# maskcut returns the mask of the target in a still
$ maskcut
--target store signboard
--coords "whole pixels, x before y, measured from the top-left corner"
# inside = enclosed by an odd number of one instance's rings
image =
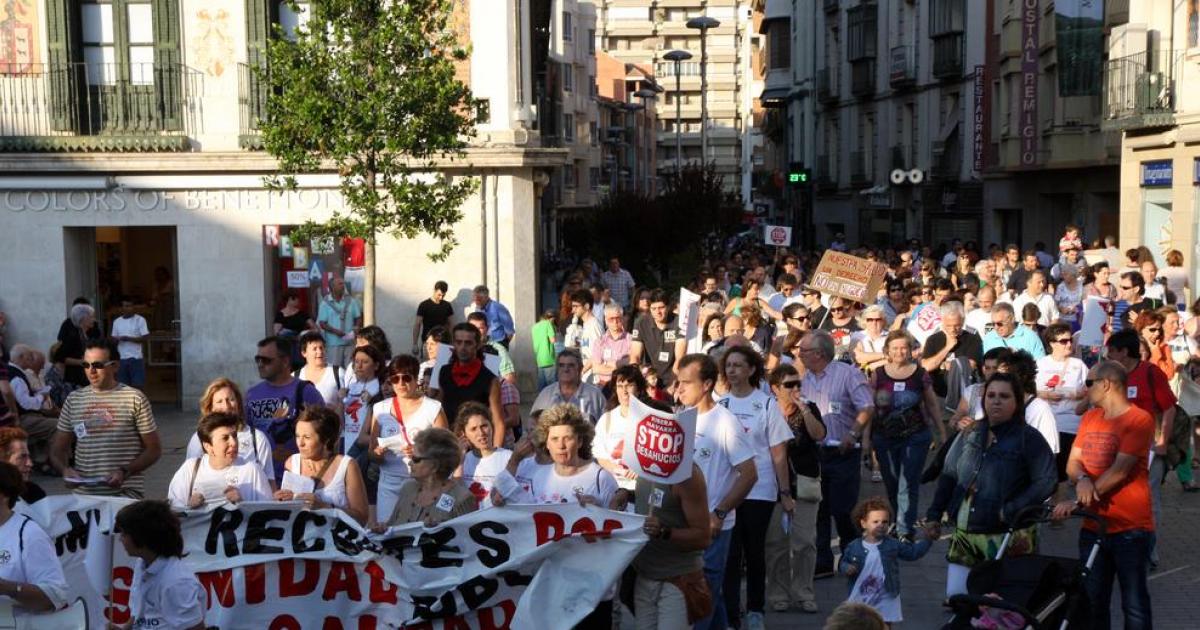
[[[1171,186],[1173,178],[1173,164],[1171,160],[1158,160],[1141,163],[1141,185],[1145,187],[1148,186]]]

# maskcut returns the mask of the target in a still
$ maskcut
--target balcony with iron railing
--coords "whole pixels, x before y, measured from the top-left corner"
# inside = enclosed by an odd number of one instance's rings
[[[889,58],[889,85],[896,90],[906,89],[916,86],[916,69],[914,47],[903,45],[891,48]]]
[[[1104,116],[1101,127],[1106,130],[1120,130],[1174,126],[1177,102],[1176,86],[1182,77],[1183,67],[1183,51],[1162,50],[1139,53],[1107,61],[1104,72]]]
[[[106,151],[185,151],[190,149],[189,136],[195,131],[197,102],[203,74],[179,64],[110,64],[77,62],[57,64],[0,64],[0,151]]]

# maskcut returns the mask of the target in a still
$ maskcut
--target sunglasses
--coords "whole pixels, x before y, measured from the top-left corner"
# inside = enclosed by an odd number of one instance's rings
[[[1070,338],[1061,338],[1052,340],[1052,343],[1056,344],[1065,345],[1069,345],[1074,341]]]
[[[1147,327],[1146,330],[1150,332],[1159,332],[1163,329],[1160,327]]]
[[[108,360],[110,361],[98,362],[82,362],[81,367],[86,370],[101,370],[110,366],[116,363],[116,361]]]
[[[415,376],[411,374],[405,373],[399,373],[391,376],[389,380],[394,384],[403,383],[410,383],[415,380]]]
[[[994,321],[993,324],[994,327],[1007,327],[1010,323],[1006,321]]]
[[[872,322],[882,322],[885,320],[882,318],[878,318],[872,317],[874,318],[866,318],[865,321],[869,323]]]
[[[267,364],[277,360],[275,357],[267,357],[259,355],[254,356],[254,362],[257,364]]]
[[[832,312],[843,312],[847,310],[847,308],[845,307],[833,307],[829,310]]]
[[[1105,379],[1093,379],[1089,378],[1085,380],[1085,386],[1089,388],[1104,381]]]
[[[780,386],[789,390],[794,389],[798,389],[801,385],[801,381],[795,380],[797,381],[785,381],[780,383]]]

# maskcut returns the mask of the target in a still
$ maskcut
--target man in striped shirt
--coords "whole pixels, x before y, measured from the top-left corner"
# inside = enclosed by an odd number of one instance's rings
[[[84,347],[83,367],[89,385],[70,394],[63,404],[51,450],[51,463],[61,471],[68,487],[81,494],[123,496],[140,499],[144,496],[144,478],[142,473],[157,461],[161,454],[160,438],[149,401],[141,391],[118,382],[117,375],[120,358],[116,345],[108,340],[89,340]]]

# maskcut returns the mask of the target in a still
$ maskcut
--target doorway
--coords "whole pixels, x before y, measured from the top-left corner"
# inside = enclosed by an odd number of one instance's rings
[[[67,276],[66,303],[70,304],[78,297],[88,298],[95,309],[98,324],[106,337],[111,333],[113,320],[121,315],[121,299],[126,296],[133,302],[135,313],[146,319],[149,335],[140,345],[146,368],[144,392],[152,403],[180,406],[181,402],[181,334],[179,312],[179,294],[176,281],[178,265],[176,227],[88,227],[63,229]]]

